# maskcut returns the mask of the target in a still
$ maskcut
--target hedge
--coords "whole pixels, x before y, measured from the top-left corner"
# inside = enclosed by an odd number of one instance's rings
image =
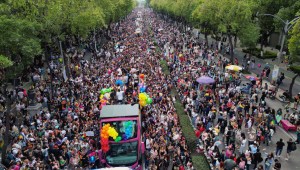
[[[297,74],[300,74],[300,66],[296,65],[293,65],[289,67],[290,70]]]
[[[248,53],[259,58],[264,59],[272,59],[277,57],[277,53],[269,51],[265,51],[262,57],[260,54],[261,54],[260,49],[256,48],[247,48],[249,49],[245,49],[241,50],[245,53]]]
[[[206,157],[196,152],[196,148],[198,143],[198,139],[195,135],[194,129],[193,128],[191,124],[191,121],[187,114],[184,112],[184,108],[179,98],[177,91],[176,91],[174,87],[171,92],[172,97],[175,96],[176,98],[175,107],[177,115],[178,115],[183,134],[186,139],[186,142],[190,152],[191,152],[191,155],[194,168],[198,170],[209,170],[211,169]],[[167,63],[165,60],[161,60],[160,63],[162,70],[165,75],[169,75],[170,74]]]

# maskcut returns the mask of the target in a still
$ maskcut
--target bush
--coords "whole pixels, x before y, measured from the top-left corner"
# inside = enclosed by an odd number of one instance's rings
[[[296,65],[293,65],[288,68],[295,73],[300,74],[300,66]]]
[[[275,58],[277,57],[277,53],[269,51],[264,52],[263,56],[261,57],[260,53],[261,55],[261,53],[259,48],[247,48],[249,49],[245,49],[241,50],[245,53],[248,53],[259,58],[264,59],[270,59]]]
[[[277,57],[277,53],[269,51],[266,51],[263,56],[264,57],[260,57],[260,58],[265,59],[276,58]]]

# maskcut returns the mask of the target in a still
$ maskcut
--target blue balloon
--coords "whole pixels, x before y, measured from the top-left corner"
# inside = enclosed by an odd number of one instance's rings
[[[140,92],[142,93],[146,92],[147,88],[146,86],[142,86],[141,88],[140,86]]]
[[[90,158],[90,162],[93,163],[96,161],[95,158],[95,156],[91,156]]]
[[[116,83],[116,85],[122,86],[124,84],[122,80],[117,80]]]

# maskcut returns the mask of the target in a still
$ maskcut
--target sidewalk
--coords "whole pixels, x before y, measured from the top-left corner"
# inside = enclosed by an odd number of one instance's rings
[[[260,59],[254,56],[253,56],[250,58],[254,58],[256,63],[256,68],[252,69],[249,69],[250,72],[256,75],[260,75],[263,69],[264,68],[262,67],[268,63],[271,69],[271,73],[270,74],[271,76],[274,66],[275,65],[279,66],[279,72],[283,72],[285,74],[285,78],[282,83],[279,87],[282,91],[289,90],[289,87],[291,83],[292,79],[295,74],[293,72],[286,70],[286,66],[282,66],[285,65],[287,64],[285,64],[279,63],[277,60],[273,61],[270,59],[265,59],[267,60]],[[239,63],[243,63],[243,61],[245,53],[243,51],[242,53],[242,48],[235,48],[234,51],[234,55],[239,61]],[[299,75],[296,79],[296,80],[293,87],[293,96],[299,93],[300,93],[300,79]],[[208,43],[211,44],[211,43],[217,41],[215,40],[209,36],[208,37]],[[200,34],[199,38],[202,40],[204,40],[204,35],[202,34]],[[269,84],[272,80],[270,75],[269,79],[265,79],[263,80],[268,81]],[[259,63],[263,66],[257,69],[257,63]],[[226,55],[225,56],[225,57],[230,58],[230,56]],[[267,47],[267,50],[269,50],[269,47]]]

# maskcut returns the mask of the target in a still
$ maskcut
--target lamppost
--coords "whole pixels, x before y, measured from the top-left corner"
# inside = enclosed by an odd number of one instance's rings
[[[290,21],[288,20],[284,21],[283,19],[276,15],[270,14],[260,14],[257,12],[256,16],[270,16],[280,20],[283,24],[284,25],[283,29],[283,33],[282,37],[280,50],[279,55],[280,58],[282,58],[282,56],[283,48],[286,36],[287,35],[289,30],[293,27],[294,23],[299,19],[300,19],[300,16],[298,16],[292,20]]]

